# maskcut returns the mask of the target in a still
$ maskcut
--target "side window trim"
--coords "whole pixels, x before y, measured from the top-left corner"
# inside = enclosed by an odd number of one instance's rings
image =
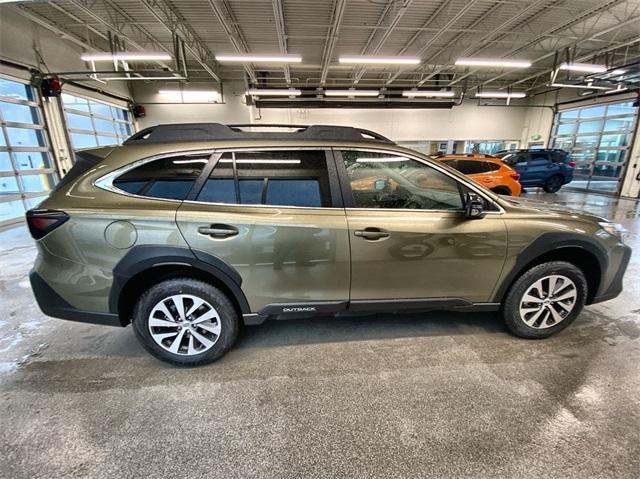
[[[223,155],[227,153],[231,154],[236,203],[218,203],[230,206],[270,207],[287,208],[310,208],[315,209],[338,208],[343,208],[343,199],[339,189],[338,176],[336,169],[336,162],[331,148],[323,147],[305,147],[301,148],[289,147],[269,147],[261,148],[257,147],[247,148],[225,148],[214,151],[210,158],[209,162],[203,170],[201,177],[197,180],[195,185],[185,201],[213,204],[205,201],[198,201],[197,198],[210,175]],[[292,151],[302,151],[316,151],[324,153],[325,160],[329,182],[331,205],[327,206],[312,207],[304,206],[274,205],[266,204],[267,186],[268,182],[266,177],[264,181],[261,196],[262,204],[241,204],[238,169],[236,163],[236,153],[243,152]]]
[[[216,166],[219,160],[222,155],[223,154],[219,152],[214,150],[211,154],[209,158],[207,163],[203,169],[200,175],[195,182],[191,190],[185,199],[185,201],[190,201],[195,200],[200,192],[205,183],[214,167]]]
[[[341,149],[336,148],[332,148],[333,156],[337,173],[340,190],[342,196],[343,208],[354,208],[355,204],[351,187]],[[358,151],[364,151],[363,149]]]

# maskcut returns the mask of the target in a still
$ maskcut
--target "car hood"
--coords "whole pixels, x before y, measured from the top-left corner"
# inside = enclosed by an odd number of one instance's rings
[[[594,222],[609,222],[609,220],[603,217],[581,210],[562,205],[558,205],[540,200],[510,197],[508,198],[503,197],[502,199],[511,206],[526,213],[556,214],[557,215],[576,217],[577,216],[584,220]]]

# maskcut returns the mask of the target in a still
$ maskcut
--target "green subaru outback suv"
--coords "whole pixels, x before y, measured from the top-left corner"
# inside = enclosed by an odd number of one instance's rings
[[[37,301],[45,314],[71,320],[122,326],[132,323],[137,338],[152,355],[174,364],[195,365],[214,361],[231,348],[242,325],[257,324],[268,318],[284,319],[310,316],[435,310],[500,311],[510,331],[523,338],[545,338],[567,327],[586,305],[617,297],[631,252],[623,243],[623,228],[591,214],[554,208],[546,203],[499,197],[440,162],[401,147],[375,133],[350,127],[312,126],[266,131],[248,131],[247,125],[183,124],[154,126],[132,136],[121,146],[78,152],[76,164],[38,208],[27,212],[28,225],[37,244],[38,256],[30,278]]]

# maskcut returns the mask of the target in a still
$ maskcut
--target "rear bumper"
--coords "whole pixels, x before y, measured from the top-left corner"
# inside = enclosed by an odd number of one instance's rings
[[[623,278],[630,260],[632,250],[629,246],[623,245],[618,246],[621,250],[620,259],[617,265],[612,265],[609,267],[614,268],[611,281],[601,287],[597,294],[588,304],[593,304],[603,302],[617,297],[623,291]]]
[[[51,288],[37,272],[32,270],[29,276],[32,289],[38,305],[44,314],[52,317],[74,321],[113,326],[122,326],[119,318],[117,314],[91,312],[83,311],[73,307]]]

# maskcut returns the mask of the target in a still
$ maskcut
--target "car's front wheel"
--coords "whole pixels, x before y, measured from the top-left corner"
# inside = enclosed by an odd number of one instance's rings
[[[503,308],[503,313],[506,325],[513,334],[525,338],[535,339],[548,337],[565,328],[576,318],[583,308],[587,295],[587,281],[582,271],[571,263],[560,261],[554,261],[538,265],[528,270],[514,282],[506,296]]]
[[[135,306],[133,318],[133,328],[138,339],[144,348],[157,358],[175,365],[188,366],[196,366],[212,362],[224,355],[233,345],[237,337],[239,326],[238,316],[230,300],[220,290],[205,282],[189,278],[174,278],[154,285],[142,295]]]

